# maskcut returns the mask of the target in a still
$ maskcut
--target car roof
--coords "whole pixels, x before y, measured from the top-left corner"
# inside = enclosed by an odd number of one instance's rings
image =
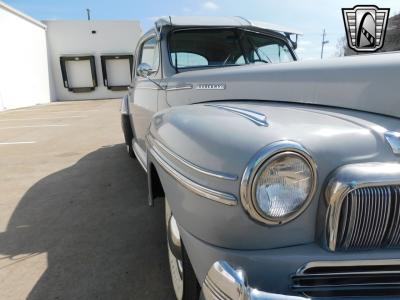
[[[162,17],[158,19],[155,23],[156,27],[168,26],[181,27],[193,26],[200,27],[231,27],[256,28],[291,34],[303,34],[298,30],[274,24],[258,21],[253,21],[246,19],[242,17],[221,17],[199,16],[171,16],[169,17]]]

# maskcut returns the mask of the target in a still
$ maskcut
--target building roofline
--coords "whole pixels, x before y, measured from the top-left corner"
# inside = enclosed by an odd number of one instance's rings
[[[0,8],[2,8],[7,11],[29,22],[41,28],[46,29],[47,27],[45,24],[27,15],[16,9],[1,1],[0,2]]]

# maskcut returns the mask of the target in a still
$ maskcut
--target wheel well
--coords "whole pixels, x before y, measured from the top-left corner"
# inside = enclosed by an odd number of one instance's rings
[[[152,162],[150,165],[148,169],[148,174],[149,194],[149,199],[151,205],[155,199],[159,197],[164,199],[165,195],[164,190],[161,183],[157,170]]]

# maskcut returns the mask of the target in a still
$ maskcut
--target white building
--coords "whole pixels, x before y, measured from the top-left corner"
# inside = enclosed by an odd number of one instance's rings
[[[20,12],[1,2],[0,3],[0,110],[33,105],[41,103],[48,103],[50,99],[49,67],[48,65],[46,35],[46,25]]]
[[[52,101],[118,98],[122,97],[126,92],[126,86],[130,84],[132,59],[138,40],[142,33],[139,21],[96,21],[60,20],[40,22],[14,9],[0,0],[0,110],[35,105]],[[62,64],[64,68],[64,77],[62,73]]]
[[[138,41],[141,35],[140,23],[136,21],[77,21],[57,20],[55,21],[43,21],[47,26],[47,38],[52,79],[52,99],[61,100],[98,99],[123,97],[126,91],[117,91],[109,89],[103,84],[103,73],[101,63],[101,56],[112,55],[119,57],[123,55],[133,55]],[[63,78],[61,72],[60,57],[67,57],[78,58],[84,56],[93,56],[95,62],[97,85],[92,91],[86,92],[71,92],[64,85]],[[66,71],[70,87],[89,87],[93,84],[89,60],[77,60],[73,59],[66,62]],[[120,86],[128,85],[131,80],[131,70],[128,59],[119,60],[115,59],[106,61],[107,74],[111,85]]]

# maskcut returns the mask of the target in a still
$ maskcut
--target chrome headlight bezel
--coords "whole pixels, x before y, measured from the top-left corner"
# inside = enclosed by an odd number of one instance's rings
[[[240,189],[241,203],[248,214],[255,220],[267,225],[281,225],[289,222],[301,215],[309,205],[314,196],[317,186],[317,165],[307,150],[301,144],[291,141],[279,141],[266,146],[262,149],[251,159],[246,168],[242,177]],[[285,216],[280,218],[270,218],[263,213],[259,211],[254,194],[253,190],[255,179],[259,176],[260,172],[268,163],[285,154],[298,156],[300,158],[307,164],[311,171],[312,176],[310,192],[300,208]]]

